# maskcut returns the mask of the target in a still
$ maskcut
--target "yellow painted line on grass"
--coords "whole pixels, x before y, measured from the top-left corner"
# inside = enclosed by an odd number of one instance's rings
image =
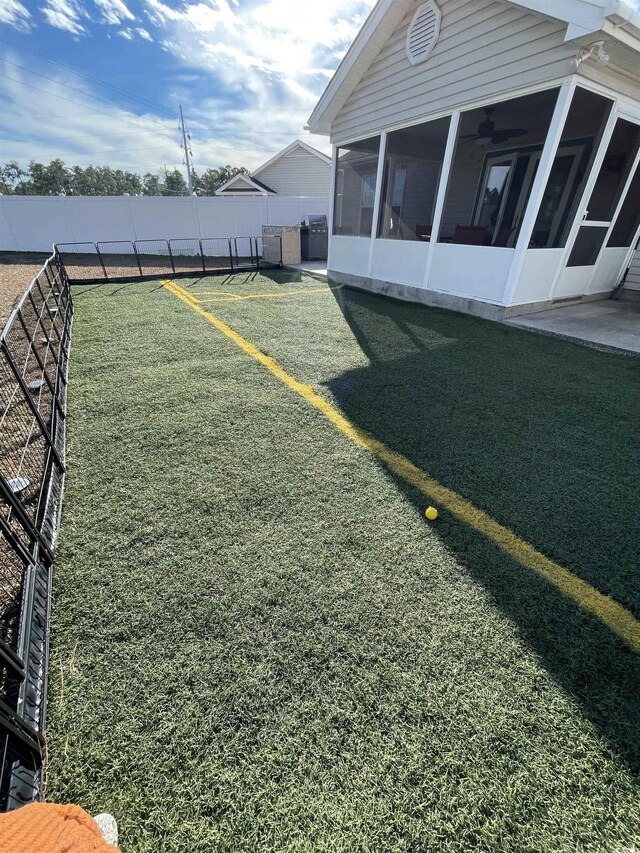
[[[534,547],[453,490],[443,485],[402,455],[394,451],[353,424],[335,407],[309,386],[300,382],[282,368],[277,361],[263,352],[194,300],[189,292],[170,281],[165,281],[164,286],[232,341],[243,351],[262,365],[284,384],[320,412],[338,429],[355,443],[375,455],[388,469],[492,542],[522,565],[537,573],[585,610],[596,616],[630,647],[636,652],[640,651],[640,622],[625,608],[574,574],[537,551]]]
[[[339,289],[343,286],[339,285],[335,287],[328,287],[301,290],[263,293],[244,295],[228,294],[224,297],[208,298],[196,300],[200,303],[221,302],[284,297],[323,293],[329,292]],[[191,296],[200,296],[200,293],[188,291]]]
[[[239,298],[239,296],[229,292],[229,291],[216,290],[198,291],[192,291],[185,288],[186,292],[187,292],[194,296],[206,295],[219,296],[229,298]]]

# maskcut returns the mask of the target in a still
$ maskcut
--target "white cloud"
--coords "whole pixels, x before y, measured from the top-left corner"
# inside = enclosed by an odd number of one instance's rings
[[[177,56],[183,65],[212,73],[223,90],[258,109],[279,108],[299,109],[303,120],[308,116],[340,57],[345,52],[373,4],[373,0],[325,0],[305,5],[302,15],[299,0],[264,0],[251,7],[232,7],[227,0],[185,2],[179,8],[159,0],[146,0],[146,14],[162,32],[161,45]]]
[[[176,59],[179,66],[172,74],[163,101],[176,111],[176,119],[134,113],[73,96],[73,104],[26,90],[5,106],[0,94],[0,113],[9,118],[1,130],[4,156],[47,160],[56,156],[81,165],[106,163],[119,168],[154,172],[163,165],[181,168],[181,154],[177,132],[177,105],[182,102],[191,129],[195,168],[199,171],[228,163],[253,169],[297,137],[306,138],[312,145],[327,151],[327,140],[306,135],[302,128],[339,60],[351,42],[374,0],[323,0],[300,11],[299,0],[251,0],[251,5],[231,0],[139,0],[138,7],[124,0],[136,14],[141,7],[153,26],[147,29],[125,17],[114,33],[123,39],[153,41]],[[63,15],[65,28],[76,33],[89,25],[76,0],[41,0],[50,14]],[[86,80],[67,76],[62,82],[80,81],[76,87],[86,91]],[[76,140],[51,138],[56,129],[64,136],[82,136]],[[68,97],[69,91],[52,83],[53,91]],[[104,0],[113,11],[117,0]],[[109,114],[100,116],[90,106]]]
[[[148,41],[154,41],[151,35],[145,28],[134,28],[126,27],[119,31],[118,30],[118,35],[127,40],[134,40],[138,35],[138,37]]]
[[[77,0],[48,0],[41,9],[45,18],[50,25],[67,31],[75,35],[86,34],[86,29],[80,22],[81,19],[86,17],[86,12]]]
[[[72,74],[60,74],[55,81],[38,81],[38,91],[20,84],[19,80],[32,84],[32,77],[15,70],[16,82],[5,80],[0,93],[0,112],[3,116],[0,137],[3,161],[16,159],[25,167],[30,159],[45,162],[60,156],[68,165],[108,165],[141,173],[156,173],[164,166],[182,169],[182,154],[177,126],[177,107],[175,118],[155,116],[150,112],[141,114],[92,100],[86,80]],[[207,101],[198,108],[190,110],[188,115],[193,137],[192,144],[197,171],[226,164],[255,168],[299,135],[288,131],[291,121],[290,113],[274,111],[267,120],[260,119],[260,132],[256,133],[256,115],[251,113],[221,112],[215,102]],[[69,90],[68,86],[86,92],[85,96]]]
[[[16,72],[16,82],[5,80],[0,95],[0,109],[3,119],[1,146],[4,160],[17,159],[24,165],[31,159],[45,161],[59,156],[69,164],[94,165],[110,164],[114,167],[155,172],[165,161],[169,167],[180,164],[181,154],[175,120],[159,118],[149,113],[138,115],[126,109],[95,102],[90,98],[86,81],[72,74],[59,75],[57,81],[38,81],[39,91],[20,85],[19,79],[31,84],[31,77]],[[70,91],[68,86],[88,92],[85,96]]]
[[[198,104],[193,104],[193,87],[178,75],[173,76],[174,92],[177,100],[189,104],[189,116],[195,128],[210,128],[215,116],[214,130],[225,139],[235,139],[238,151],[259,147],[263,152],[262,161],[299,136],[304,136],[303,127],[326,83],[373,5],[374,0],[324,0],[305,6],[303,15],[298,0],[258,0],[252,6],[240,5],[234,0],[186,0],[179,6],[170,0],[145,0],[147,16],[158,30],[157,43],[177,57],[185,72],[192,68],[211,76],[210,92],[219,93]],[[325,141],[311,138],[311,143],[324,150],[328,147]],[[194,137],[195,161],[198,166],[198,143]]]
[[[135,20],[135,16],[128,8],[122,0],[94,0],[94,4],[100,10],[102,23],[116,25],[128,20],[129,21]]]
[[[11,26],[19,30],[26,31],[30,29],[31,23],[31,14],[24,5],[16,0],[0,0],[0,22]]]

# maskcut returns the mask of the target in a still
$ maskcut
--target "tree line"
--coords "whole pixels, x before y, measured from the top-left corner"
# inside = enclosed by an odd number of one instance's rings
[[[188,186],[183,173],[178,169],[167,169],[154,173],[148,172],[143,175],[137,173],[105,166],[68,166],[60,159],[54,159],[48,164],[32,161],[24,169],[15,161],[6,162],[0,169],[0,194],[11,195],[57,195],[61,193],[73,196],[108,196],[128,194],[132,195],[165,196],[188,195]],[[216,190],[238,173],[249,174],[246,168],[227,165],[217,168],[209,168],[199,174],[192,171],[192,189],[200,196],[214,195]]]

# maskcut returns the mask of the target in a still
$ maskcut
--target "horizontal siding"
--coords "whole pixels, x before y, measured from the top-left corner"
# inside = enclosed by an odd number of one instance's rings
[[[300,147],[297,147],[265,169],[256,174],[256,179],[265,184],[280,195],[291,196],[329,196],[331,167],[329,163],[322,162],[319,158]]]
[[[625,283],[625,289],[640,291],[640,251],[636,251],[633,257],[632,261]]]
[[[465,0],[461,9],[451,10],[451,4],[447,4],[446,28],[442,28],[433,56],[439,56],[438,67],[439,73],[446,69],[447,62],[453,62],[459,68],[459,54],[456,49],[461,45],[467,46],[479,31],[488,32],[501,27],[500,36],[481,46],[488,48],[491,55],[495,50],[497,38],[504,38],[510,36],[508,26],[522,27],[517,23],[524,18],[532,18],[525,12],[512,7],[506,8],[493,2],[483,5],[474,4],[474,10],[469,13],[469,0]],[[408,23],[406,17],[392,39],[373,64],[371,70],[375,69],[375,75],[363,85],[361,91],[373,90],[378,85],[386,85],[387,81],[396,73],[405,73],[407,64],[405,49],[405,40]],[[536,18],[538,23],[550,23]]]
[[[563,44],[565,26],[495,0],[445,0],[440,4],[443,17],[440,36],[432,54],[426,62],[412,67],[405,54],[406,31],[419,2],[412,7],[337,116],[332,127],[332,141],[363,136],[388,126],[420,118],[434,112],[451,108],[472,99],[488,97],[506,91],[571,74],[574,70],[571,60],[576,52],[575,46]]]

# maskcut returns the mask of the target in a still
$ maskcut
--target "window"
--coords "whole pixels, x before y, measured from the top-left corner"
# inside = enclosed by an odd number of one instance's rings
[[[612,230],[607,245],[609,247],[627,247],[631,245],[640,227],[640,164],[639,164],[630,185],[626,196]]]
[[[449,117],[389,133],[386,146],[378,236],[389,239],[412,240],[430,240],[433,215],[450,122]]]
[[[610,222],[613,216],[636,155],[640,138],[640,126],[623,119],[618,119],[606,151],[605,156],[587,206],[586,220],[595,221],[605,221]]]
[[[363,175],[362,192],[362,207],[373,208],[375,198],[375,194],[376,172]]]
[[[399,168],[395,170],[391,203],[394,208],[401,208],[403,203],[406,186],[407,168]]]
[[[372,227],[380,137],[377,137],[338,147],[334,210],[334,221],[333,234],[370,237]]]
[[[445,201],[439,238],[440,242],[469,244],[510,248],[514,246],[526,207],[559,91],[555,88],[462,113]]]
[[[564,247],[586,184],[599,143],[611,109],[612,101],[579,87],[575,91],[537,216],[530,244],[531,248],[551,248]]]
[[[494,228],[497,227],[497,220],[507,197],[507,190],[512,172],[515,155],[511,155],[506,158],[499,157],[495,158],[487,158],[485,173],[481,187],[479,203],[475,219],[476,224]]]

